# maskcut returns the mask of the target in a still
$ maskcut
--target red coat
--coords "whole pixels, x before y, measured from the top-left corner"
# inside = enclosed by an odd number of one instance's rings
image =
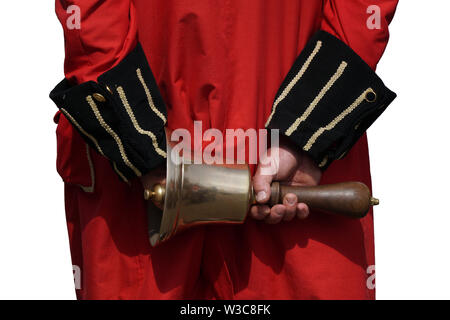
[[[268,225],[250,219],[240,226],[208,226],[191,229],[156,248],[151,248],[148,241],[145,206],[139,181],[133,181],[130,186],[120,181],[104,158],[91,151],[86,152],[84,143],[65,117],[58,115],[58,170],[66,183],[66,210],[73,263],[81,268],[81,288],[76,294],[83,299],[178,299],[182,298],[289,299],[374,299],[372,284],[374,249],[372,212],[361,221],[313,213],[307,220]],[[65,74],[74,84],[94,79],[122,60],[140,40],[168,108],[168,125],[171,129],[182,128],[193,129],[193,120],[203,120],[203,128],[263,128],[271,109],[274,96],[295,59],[315,31],[322,29],[331,33],[346,43],[374,69],[388,41],[388,26],[397,5],[397,0],[376,1],[381,10],[380,29],[369,29],[365,23],[370,16],[366,9],[374,2],[370,0],[270,0],[184,1],[162,0],[72,1],[56,0],[56,12],[65,30],[66,48]],[[361,181],[370,185],[369,161],[366,137],[364,135],[343,160],[335,161],[325,172],[322,183],[352,180]],[[67,19],[72,15],[65,10],[73,3],[81,8],[81,29],[68,28]]]

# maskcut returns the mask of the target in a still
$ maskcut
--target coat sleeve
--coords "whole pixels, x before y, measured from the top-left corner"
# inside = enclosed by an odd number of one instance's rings
[[[375,6],[371,0],[324,0],[321,28],[310,40],[298,57],[282,84],[275,98],[271,113],[265,125],[270,129],[278,129],[316,162],[322,169],[326,169],[334,160],[344,157],[356,142],[396,97],[395,93],[388,89],[374,71],[385,49],[389,37],[388,26],[395,12],[397,0],[387,0],[377,1]]]
[[[348,45],[353,50],[374,70],[378,62],[383,54],[389,39],[389,31],[388,26],[392,20],[399,0],[384,0],[380,1],[366,0],[325,0],[323,10],[323,17],[321,25],[321,29],[333,35]]]
[[[166,109],[144,52],[138,41],[135,8],[131,0],[116,0],[112,1],[102,0],[56,0],[56,13],[63,27],[65,42],[65,78],[51,91],[50,96],[62,113],[88,144],[102,155],[108,158],[120,178],[125,181],[144,174],[164,161],[166,144],[164,127],[166,122]]]

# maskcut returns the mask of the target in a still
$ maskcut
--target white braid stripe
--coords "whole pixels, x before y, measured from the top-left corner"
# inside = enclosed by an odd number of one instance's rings
[[[286,87],[274,103],[271,114],[270,114],[268,119],[266,122],[265,126],[267,127],[272,119],[272,118],[276,111],[276,109],[279,103],[285,99],[292,89],[296,84],[303,76],[309,67],[312,61],[315,57],[319,51],[322,45],[322,41],[317,41],[316,45],[313,51],[307,59],[303,65],[300,70],[296,75]]]
[[[328,156],[325,156],[325,157],[319,165],[318,164],[319,168],[320,168],[324,167],[328,162]]]
[[[153,146],[156,152],[161,156],[165,158],[167,157],[166,152],[163,150],[159,148],[156,136],[150,131],[142,129],[139,124],[130,106],[125,93],[122,87],[118,86],[117,91],[126,110],[135,128],[140,134],[149,136],[152,140]]]
[[[97,140],[91,135],[84,130],[80,125],[68,112],[68,111],[63,108],[60,108],[61,112],[78,128],[80,132],[81,132],[91,140],[95,145],[99,153],[104,156],[104,154]]]
[[[154,104],[151,94],[151,93],[144,80],[142,74],[141,69],[138,68],[136,71],[137,73],[137,75],[143,87],[147,97],[150,107],[157,116],[162,119],[164,124],[166,124],[167,121],[166,118],[163,113],[162,113],[158,110]]]
[[[347,63],[343,60],[333,76],[329,80],[319,93],[304,112],[301,117],[297,118],[293,124],[286,130],[285,135],[289,136],[295,131],[302,122],[306,120],[315,108],[325,95],[331,88],[337,80],[341,77],[344,72],[345,68],[347,67]]]
[[[95,182],[95,171],[93,162],[90,153],[89,146],[86,142],[86,153],[88,161],[90,171],[91,181],[91,186],[87,186],[79,185],[84,192],[88,193],[92,193],[94,192]]]
[[[117,167],[116,163],[114,161],[113,164],[113,168],[118,175],[127,183],[128,183],[128,181],[125,176],[121,173]]]
[[[368,88],[346,109],[328,124],[327,126],[319,128],[311,137],[307,143],[303,148],[303,150],[308,151],[310,150],[316,141],[325,131],[329,131],[331,130],[341,121],[349,114],[359,106],[365,99],[367,93],[369,92],[373,92],[372,88]]]
[[[124,162],[138,177],[142,176],[141,172],[130,162],[127,156],[123,145],[120,138],[119,137],[113,130],[104,120],[99,111],[98,108],[93,99],[90,95],[86,97],[86,99],[97,119],[102,127],[112,136],[119,148],[120,153],[122,158]]]

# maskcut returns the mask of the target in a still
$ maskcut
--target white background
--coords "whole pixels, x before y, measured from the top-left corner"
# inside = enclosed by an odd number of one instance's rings
[[[391,41],[378,69],[378,73],[388,86],[398,93],[398,98],[369,131],[370,147],[374,194],[382,201],[375,214],[377,299],[450,299],[450,279],[448,275],[450,234],[449,152],[450,106],[449,26],[450,4],[445,0],[424,1],[408,0],[401,2],[391,28]],[[0,10],[1,49],[0,54],[0,137],[1,141],[0,172],[0,299],[75,299],[72,272],[64,212],[63,185],[55,169],[56,145],[52,118],[56,109],[47,94],[63,76],[63,43],[62,30],[54,14],[54,1],[23,1],[1,1]]]

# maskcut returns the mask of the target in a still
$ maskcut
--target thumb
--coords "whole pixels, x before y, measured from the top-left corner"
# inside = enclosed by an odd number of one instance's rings
[[[267,170],[264,169],[261,163],[260,163],[257,168],[256,172],[253,178],[253,188],[255,193],[256,201],[261,204],[269,201],[271,193],[271,189],[270,186],[274,178],[274,174],[267,174]]]

